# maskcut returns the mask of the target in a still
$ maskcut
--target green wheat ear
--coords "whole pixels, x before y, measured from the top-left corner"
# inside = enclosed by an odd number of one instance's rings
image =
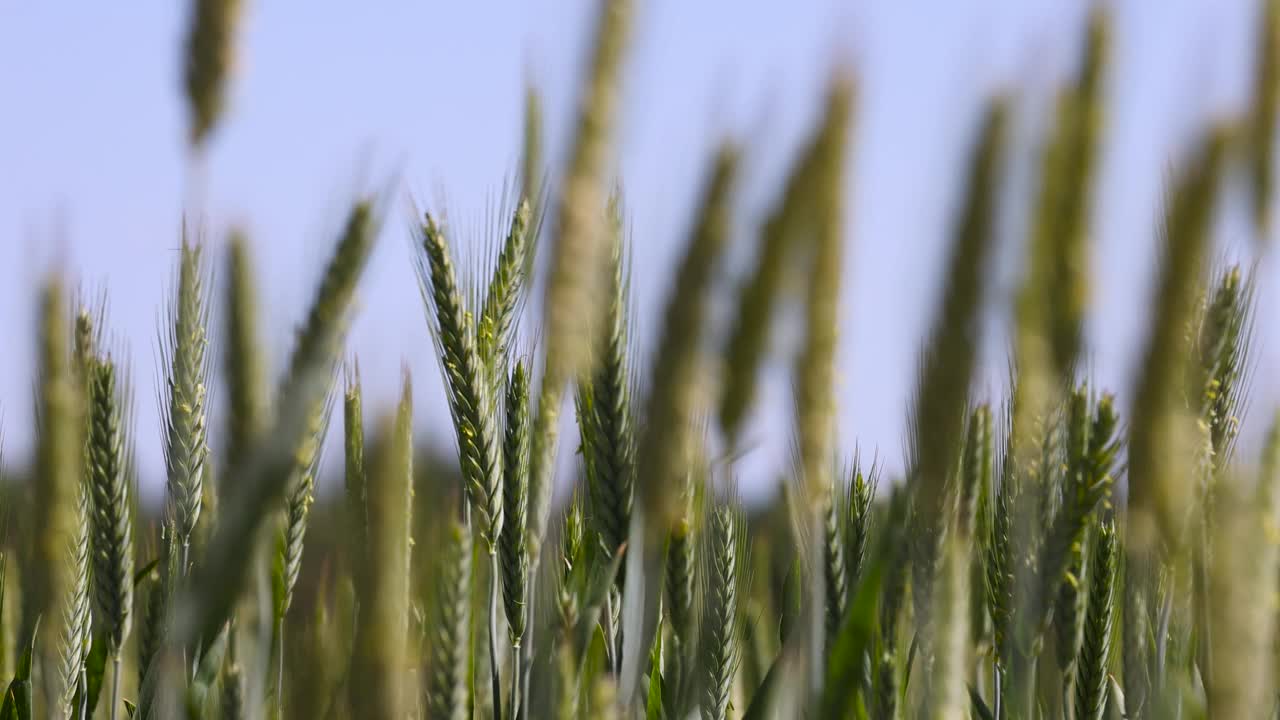
[[[282,623],[292,603],[293,592],[300,572],[305,538],[309,522],[310,510],[314,500],[315,481],[322,458],[323,441],[327,433],[333,402],[333,396],[331,391],[307,420],[307,434],[296,452],[286,492],[284,522],[277,540],[273,579],[276,622]]]
[[[1278,111],[1277,104],[1280,99],[1280,3],[1275,0],[1264,0],[1255,51],[1253,101],[1249,126],[1250,133],[1248,147],[1254,220],[1260,239],[1266,240],[1272,228],[1274,181],[1275,174],[1274,161],[1276,127]]]
[[[949,482],[963,447],[965,415],[975,357],[973,338],[978,335],[982,294],[981,278],[993,243],[999,182],[1003,168],[1007,112],[1004,102],[998,99],[990,104],[980,124],[978,136],[969,156],[964,197],[952,227],[952,243],[945,284],[928,343],[923,351],[911,418],[911,467],[907,470],[912,493],[913,542],[912,598],[918,624],[927,629],[934,600],[929,596],[936,571],[949,508],[954,507]]]
[[[1239,266],[1232,266],[1222,272],[1212,293],[1196,338],[1198,361],[1194,370],[1192,393],[1199,391],[1195,409],[1208,428],[1214,468],[1222,470],[1230,461],[1243,409],[1243,395],[1247,391],[1250,342],[1252,338],[1255,284],[1252,278],[1243,278]]]
[[[71,348],[63,286],[58,278],[50,277],[41,290],[39,324],[39,383],[36,422],[37,427],[35,509],[39,513],[36,555],[32,564],[33,596],[27,605],[23,636],[33,638],[38,618],[44,616],[46,633],[53,641],[43,643],[40,651],[46,668],[44,686],[50,706],[60,709],[67,688],[64,661],[66,652],[72,652],[80,631],[77,598],[82,579],[76,556],[83,527],[81,511],[80,463],[83,458],[82,423],[77,386],[71,364]],[[74,681],[69,689],[74,694]]]
[[[119,657],[130,630],[133,599],[133,573],[134,563],[132,501],[126,454],[128,421],[123,416],[129,405],[126,394],[118,388],[115,363],[108,357],[94,363],[90,379],[88,479],[92,495],[93,579],[98,619],[101,627],[106,628],[107,654],[116,662],[117,676]]]
[[[192,584],[202,592],[184,592],[177,639],[187,642],[216,637],[224,624],[234,601],[238,596],[250,566],[243,559],[251,555],[259,526],[284,494],[297,447],[307,435],[307,422],[329,388],[354,293],[377,235],[377,209],[371,200],[362,200],[352,207],[295,344],[286,375],[279,390],[276,416],[263,440],[255,444],[245,481],[230,488],[222,517]]]
[[[63,616],[58,648],[60,655],[59,673],[60,703],[63,717],[72,718],[76,713],[75,699],[84,682],[85,663],[89,654],[92,629],[90,570],[89,488],[80,483],[74,508],[74,530],[65,552],[64,559],[72,581],[66,592],[62,607]]]
[[[531,507],[529,533],[531,554],[536,563],[549,518],[561,407],[568,385],[589,369],[591,344],[603,310],[606,251],[601,241],[600,210],[604,205],[604,175],[618,100],[618,83],[632,15],[632,0],[610,0],[601,4],[590,68],[580,103],[567,169],[556,209],[550,266],[544,301],[545,358],[543,376],[532,432],[530,483]]]
[[[234,38],[240,19],[242,4],[240,0],[197,0],[193,5],[186,38],[184,83],[190,118],[190,142],[193,147],[201,145],[222,113],[227,82],[234,62]]]
[[[1209,595],[1212,612],[1209,671],[1205,681],[1209,717],[1246,717],[1259,714],[1259,708],[1268,707],[1274,698],[1274,592],[1277,580],[1277,548],[1275,536],[1280,520],[1280,413],[1275,413],[1265,440],[1255,486],[1239,475],[1224,476],[1213,507],[1212,563],[1209,569]]]
[[[226,301],[224,317],[224,369],[228,391],[228,414],[226,426],[226,469],[233,474],[245,463],[255,442],[264,430],[268,422],[269,394],[266,378],[266,365],[258,325],[259,303],[248,238],[237,231],[232,235],[227,252],[226,284],[224,290]]]
[[[526,629],[526,604],[531,571],[526,540],[527,516],[529,505],[528,469],[529,449],[529,378],[523,362],[517,362],[508,380],[505,406],[506,424],[503,452],[504,479],[503,483],[504,521],[499,541],[504,607],[512,646],[519,649]]]
[[[495,408],[490,385],[485,378],[485,364],[478,351],[474,328],[457,283],[448,245],[443,230],[429,214],[420,228],[421,252],[418,265],[419,279],[433,340],[437,347],[454,424],[465,489],[472,509],[478,517],[478,525],[486,550],[495,554],[503,520],[499,447],[495,429]]]
[[[346,503],[347,524],[352,538],[350,553],[354,568],[367,560],[368,519],[367,514],[367,479],[364,452],[364,436],[362,400],[362,391],[358,364],[354,363],[346,371],[343,410],[344,448],[344,487]]]
[[[698,404],[698,389],[703,367],[699,342],[710,306],[711,281],[729,237],[731,199],[738,166],[738,153],[726,144],[717,153],[688,244],[667,303],[663,330],[656,354],[646,415],[647,423],[637,446],[636,502],[643,514],[643,556],[651,567],[646,568],[645,578],[662,573],[661,548],[669,532],[677,524],[682,507],[679,493],[672,491],[687,478],[693,447],[692,431]],[[641,647],[647,647],[658,621],[658,594],[652,590],[645,590],[641,619]],[[641,670],[641,657],[635,655],[625,658],[621,691],[623,699],[634,697]]]
[[[705,549],[703,640],[702,665],[704,671],[702,713],[703,720],[725,720],[729,715],[734,678],[742,658],[741,609],[749,583],[746,576],[750,563],[742,509],[731,500],[714,507],[710,512]]]
[[[823,543],[821,547],[824,573],[823,584],[825,595],[825,615],[823,651],[825,657],[837,636],[845,615],[847,604],[848,576],[845,541],[849,531],[844,524],[848,516],[842,510],[842,499],[838,490],[833,489],[827,496],[822,514]]]
[[[1152,316],[1137,387],[1134,394],[1129,457],[1129,496],[1126,529],[1126,552],[1132,561],[1126,567],[1142,562],[1162,542],[1176,544],[1183,511],[1190,498],[1189,458],[1180,449],[1189,448],[1187,420],[1180,411],[1180,387],[1187,370],[1184,336],[1194,308],[1196,283],[1209,247],[1227,139],[1225,130],[1212,131],[1199,143],[1166,203],[1164,259],[1155,283]]]
[[[205,461],[208,455],[206,405],[209,388],[208,317],[208,273],[201,246],[190,239],[184,224],[176,282],[161,338],[160,352],[165,374],[160,396],[165,424],[164,452],[167,478],[167,504],[176,532],[174,540],[183,549],[180,568],[184,576],[187,571],[189,545],[201,513]]]
[[[932,677],[925,679],[927,717],[940,719],[964,718],[969,704],[966,689],[965,677],[971,664],[969,617],[970,538],[963,533],[948,533],[941,548],[936,591],[933,595],[934,606],[931,611],[934,627],[934,637],[929,641],[933,654]]]
[[[470,625],[470,605],[468,597],[471,580],[471,553],[470,531],[455,519],[450,526],[436,585],[435,614],[428,628],[428,667],[426,705],[430,717],[452,720],[462,720],[468,716],[467,683],[469,659],[468,629]]]
[[[487,371],[486,378],[493,393],[500,392],[507,358],[525,285],[525,273],[528,266],[527,260],[533,237],[529,200],[523,199],[517,204],[507,235],[496,260],[483,302],[475,333],[478,354]]]
[[[1101,524],[1094,533],[1088,569],[1088,591],[1081,645],[1075,669],[1075,716],[1081,720],[1102,720],[1107,705],[1108,683],[1113,619],[1115,614],[1115,595],[1118,557],[1116,531],[1113,523],[1108,521]]]
[[[587,478],[591,509],[591,522],[610,556],[623,545],[629,532],[633,499],[635,453],[634,422],[631,399],[634,384],[628,340],[630,286],[622,232],[621,210],[616,196],[610,207],[612,249],[610,290],[605,319],[595,345],[596,359],[590,381],[579,386],[579,397],[589,400],[579,410],[589,471]],[[620,587],[624,575],[620,568],[618,579]]]
[[[352,687],[363,691],[352,697],[353,709],[360,716],[389,720],[403,718],[412,701],[405,683],[406,636],[409,631],[412,509],[413,501],[413,445],[411,384],[406,373],[399,405],[393,422],[386,428],[376,466],[369,475],[368,502],[370,551],[364,570],[358,573],[359,612],[357,645],[358,683]],[[463,663],[451,669],[456,674],[463,673]],[[456,717],[451,714],[432,714],[432,717]]]
[[[523,142],[521,162],[521,197],[530,203],[538,204],[541,197],[541,182],[544,171],[542,154],[543,136],[543,117],[541,96],[538,90],[532,82],[527,82],[524,93],[523,134]]]
[[[855,456],[853,465],[849,473],[850,481],[846,510],[847,518],[844,523],[845,531],[845,550],[844,555],[848,577],[847,587],[856,587],[861,579],[871,535],[873,505],[879,482],[879,465],[873,464],[866,472],[862,469],[859,458]]]

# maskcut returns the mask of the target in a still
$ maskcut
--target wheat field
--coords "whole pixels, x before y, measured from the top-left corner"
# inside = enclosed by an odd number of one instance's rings
[[[650,352],[637,349],[631,259],[644,248],[629,236],[624,190],[609,175],[618,122],[621,71],[639,11],[634,0],[601,0],[566,163],[550,173],[542,157],[540,97],[527,95],[523,160],[481,247],[465,246],[437,207],[410,218],[422,315],[440,372],[405,366],[395,407],[365,407],[359,357],[344,346],[368,259],[393,213],[393,191],[353,199],[327,241],[327,260],[280,376],[271,378],[263,355],[261,274],[248,237],[208,238],[199,223],[184,224],[157,331],[162,376],[153,387],[133,388],[106,291],[88,294],[57,270],[40,281],[34,413],[8,413],[35,430],[34,458],[0,494],[0,720],[119,718],[499,718],[1097,720],[1280,718],[1280,412],[1250,400],[1259,365],[1253,328],[1276,313],[1258,303],[1256,265],[1214,254],[1215,215],[1229,187],[1244,187],[1260,255],[1274,231],[1274,151],[1280,83],[1280,0],[1266,0],[1258,19],[1249,109],[1204,128],[1170,165],[1159,224],[1161,250],[1129,400],[1091,378],[1083,334],[1090,316],[1090,234],[1112,47],[1107,2],[1094,3],[1077,68],[1058,94],[1036,161],[1018,285],[1009,303],[1008,392],[979,391],[975,378],[1007,173],[1012,102],[992,96],[971,139],[950,222],[939,298],[919,357],[900,474],[835,428],[849,138],[859,119],[857,72],[841,67],[829,75],[821,113],[773,194],[759,228],[736,229],[739,182],[752,148],[727,137],[708,160]],[[194,158],[223,118],[243,8],[239,0],[193,0],[181,68]],[[773,424],[788,434],[793,458],[776,501],[746,504],[736,482],[765,365],[789,363],[793,405]],[[153,510],[139,500],[138,436],[158,432],[163,450],[164,506]],[[414,415],[447,412],[454,433],[424,450]],[[1270,426],[1259,454],[1236,451],[1246,409]],[[739,237],[750,241],[751,265],[725,283],[727,256]],[[414,408],[413,383],[440,384],[445,407]],[[139,427],[134,411],[151,391],[162,412],[161,427]],[[318,493],[324,456],[339,458],[339,493]],[[799,326],[799,350],[786,355],[775,340],[784,319]]]

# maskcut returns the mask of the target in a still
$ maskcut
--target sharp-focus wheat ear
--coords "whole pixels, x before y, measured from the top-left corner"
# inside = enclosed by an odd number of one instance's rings
[[[507,383],[505,436],[503,448],[504,479],[503,484],[504,520],[499,542],[505,614],[513,647],[519,648],[525,632],[527,616],[526,601],[531,575],[526,538],[528,504],[529,412],[529,378],[523,362],[517,362]],[[519,663],[520,652],[513,655]]]
[[[346,371],[343,410],[344,448],[344,483],[347,523],[352,540],[350,552],[352,556],[353,568],[359,567],[368,560],[367,555],[368,520],[367,513],[367,481],[364,451],[364,433],[362,412],[362,390],[358,364],[354,364]]]
[[[190,118],[189,139],[193,147],[200,146],[222,113],[227,81],[234,62],[234,42],[242,8],[242,0],[195,0],[192,5],[187,34],[184,61],[184,80]]]
[[[1280,99],[1280,1],[1264,0],[1257,28],[1258,34],[1255,48],[1253,101],[1249,125],[1250,131],[1248,150],[1254,218],[1260,239],[1266,240],[1271,230],[1274,181],[1275,128],[1277,123],[1277,103]]]
[[[277,542],[273,573],[275,622],[282,623],[292,602],[293,592],[300,570],[311,505],[314,501],[315,480],[322,459],[323,441],[327,433],[333,403],[331,390],[328,398],[321,403],[307,420],[307,433],[296,452],[285,497],[284,520]]]
[[[308,421],[332,384],[332,376],[355,289],[377,235],[377,210],[372,200],[361,200],[352,209],[297,339],[278,398],[278,412],[263,440],[255,444],[245,481],[229,489],[225,509],[192,586],[201,590],[185,592],[176,635],[188,642],[215,636],[220,631],[250,569],[245,561],[257,541],[257,532],[267,513],[275,508],[286,487],[297,449],[308,432]]]
[[[90,540],[88,487],[78,485],[74,514],[74,530],[64,554],[64,561],[68,567],[71,583],[66,592],[62,607],[63,615],[58,650],[61,659],[58,667],[59,677],[61,717],[72,718],[77,716],[76,697],[85,685],[85,664],[90,648],[92,625],[90,581]]]
[[[592,472],[588,474],[592,524],[607,551],[612,555],[626,540],[630,524],[633,496],[635,448],[633,412],[631,402],[634,379],[631,371],[628,338],[630,293],[620,213],[616,202],[611,205],[613,244],[609,301],[604,323],[596,345],[597,359],[589,384],[584,384],[579,393],[589,390],[590,404],[580,412],[580,421],[590,426],[583,438],[591,440],[586,447]],[[624,576],[620,569],[618,580],[620,585]]]
[[[495,428],[495,413],[490,384],[486,382],[484,364],[477,350],[474,329],[457,283],[447,241],[441,228],[429,214],[420,229],[422,253],[418,265],[420,284],[429,313],[429,323],[439,356],[454,424],[465,489],[487,552],[495,554],[502,523],[502,502],[499,448]]]
[[[488,369],[486,376],[492,393],[499,393],[503,384],[507,358],[525,286],[525,274],[532,237],[530,202],[522,198],[517,204],[506,238],[499,253],[486,292],[475,332],[477,352],[483,365]]]
[[[331,384],[329,395],[317,405],[307,419],[307,432],[296,450],[286,489],[282,523],[277,535],[272,565],[273,626],[278,663],[276,698],[279,704],[284,699],[285,619],[292,604],[293,594],[302,566],[302,559],[311,506],[314,501],[315,480],[322,457],[323,441],[327,434],[333,403],[333,392]]]
[[[165,373],[160,395],[165,434],[164,450],[167,476],[167,506],[177,533],[173,540],[182,549],[180,568],[186,574],[190,542],[201,512],[202,486],[207,449],[206,401],[209,387],[207,273],[202,247],[190,238],[184,223],[177,278],[161,335],[160,354]]]
[[[428,628],[428,669],[426,695],[426,705],[429,717],[453,720],[461,720],[469,716],[468,705],[469,649],[471,561],[472,552],[469,529],[456,520],[452,520],[449,530],[447,544],[441,557],[436,587],[435,614]]]
[[[360,683],[366,691],[354,700],[353,711],[362,716],[388,719],[403,718],[411,702],[405,686],[408,630],[413,490],[413,450],[411,389],[406,375],[399,407],[374,471],[370,474],[368,503],[370,553],[362,581],[358,584],[360,613],[357,652],[367,676]],[[466,551],[465,564],[469,559],[469,548],[458,548],[459,538],[452,538],[440,589],[449,606],[443,613],[450,616],[458,612],[457,602],[465,603],[467,582],[456,583],[458,574],[466,576],[466,569],[457,567],[459,549]],[[432,673],[447,672],[455,683],[466,675],[465,657],[458,656],[458,646],[466,648],[465,626],[445,620],[436,630],[436,642],[447,635],[451,668],[432,667]],[[449,686],[450,705],[431,705],[431,717],[457,717],[458,686]],[[439,647],[432,647],[433,657],[438,657]]]
[[[749,566],[745,528],[740,509],[731,501],[713,507],[710,513],[705,548],[704,601],[702,666],[704,670],[702,713],[703,720],[724,720],[728,719],[734,680],[741,657],[742,636],[739,621],[745,587],[744,576]]]
[[[112,659],[115,679],[120,675],[120,655],[130,630],[133,599],[133,570],[134,564],[132,502],[129,474],[127,470],[126,431],[128,424],[123,415],[129,405],[126,394],[118,388],[115,363],[108,357],[94,363],[90,379],[88,478],[92,499],[91,509],[93,548],[93,585],[99,624],[105,631],[108,657]],[[118,701],[118,681],[113,679],[112,707],[113,715]]]
[[[822,531],[823,587],[825,594],[823,651],[825,656],[834,642],[842,625],[846,609],[848,572],[845,554],[845,539],[849,533],[844,524],[847,515],[843,510],[844,503],[838,492],[833,489],[827,496],[823,513]]]
[[[1208,427],[1214,469],[1221,470],[1230,460],[1239,426],[1243,399],[1247,389],[1249,354],[1253,325],[1254,282],[1243,279],[1238,266],[1233,266],[1222,273],[1209,301],[1196,341],[1198,359],[1192,393],[1199,392],[1199,397],[1194,398],[1201,419]]]
[[[879,467],[874,464],[865,473],[859,460],[856,456],[850,475],[849,499],[846,508],[848,516],[846,521],[845,556],[849,587],[857,587],[862,575],[868,548],[870,543],[872,519],[872,508],[879,481]]]
[[[1067,475],[1061,509],[1056,514],[1041,546],[1038,564],[1041,580],[1038,584],[1038,594],[1028,605],[1039,628],[1037,635],[1048,629],[1052,604],[1063,589],[1063,584],[1074,585],[1074,580],[1068,576],[1073,554],[1078,553],[1091,516],[1108,497],[1113,483],[1111,473],[1119,447],[1117,432],[1118,421],[1112,397],[1104,395],[1093,414],[1088,387],[1082,386],[1074,391],[1068,403],[1067,422]]]
[[[645,426],[638,445],[635,501],[642,510],[643,562],[650,564],[643,576],[647,578],[662,574],[661,549],[667,535],[678,520],[681,509],[680,493],[675,491],[687,477],[694,438],[693,425],[698,404],[698,387],[703,365],[699,339],[703,333],[711,294],[711,281],[728,240],[732,191],[738,165],[736,150],[725,145],[717,155],[683,261],[677,273],[664,318],[664,328],[655,358]],[[630,654],[625,660],[620,696],[625,704],[633,697],[657,620],[658,596],[655,587],[645,591],[637,647],[647,651]]]
[[[1129,450],[1129,495],[1125,531],[1127,568],[1139,563],[1162,542],[1174,547],[1180,542],[1178,528],[1191,496],[1190,473],[1191,419],[1180,413],[1181,383],[1186,376],[1188,354],[1183,339],[1194,306],[1196,282],[1209,246],[1227,134],[1220,130],[1212,132],[1198,145],[1167,201],[1163,263],[1155,282],[1150,328],[1134,398]]]
[[[530,517],[531,553],[536,562],[548,519],[555,464],[559,415],[568,384],[589,369],[591,343],[603,308],[606,250],[601,241],[601,210],[604,206],[604,171],[612,138],[620,72],[631,19],[632,0],[609,0],[601,5],[590,68],[583,90],[568,166],[557,206],[551,259],[544,304],[545,355],[543,377],[532,434],[530,493],[533,502]]]
[[[1075,716],[1081,720],[1102,720],[1107,705],[1108,687],[1108,670],[1110,658],[1113,619],[1115,614],[1115,596],[1118,555],[1116,532],[1113,523],[1107,521],[1100,524],[1093,537],[1088,570],[1088,597],[1079,655],[1075,667]]]
[[[226,469],[233,477],[247,460],[254,442],[264,430],[268,421],[269,395],[266,378],[266,366],[258,326],[259,302],[248,239],[237,231],[232,235],[228,247],[225,292],[225,336],[224,369],[228,390],[226,434]]]

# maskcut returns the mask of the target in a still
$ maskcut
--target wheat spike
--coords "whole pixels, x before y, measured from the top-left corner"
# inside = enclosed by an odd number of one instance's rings
[[[605,548],[612,554],[624,543],[629,530],[633,498],[635,452],[631,400],[633,381],[630,369],[628,335],[629,282],[626,275],[620,212],[615,201],[612,211],[611,231],[614,238],[609,301],[605,319],[597,344],[597,361],[590,381],[578,389],[581,397],[584,393],[591,399],[582,410],[580,420],[584,425],[584,448],[589,454],[588,488],[591,501],[591,521]]]
[[[343,410],[344,448],[344,487],[346,503],[347,525],[351,534],[351,550],[353,566],[357,567],[367,560],[368,519],[367,514],[367,479],[364,452],[364,434],[362,410],[362,388],[357,365],[346,373]]]
[[[526,538],[528,503],[529,413],[529,379],[523,363],[517,362],[507,383],[506,410],[506,427],[503,451],[504,479],[503,483],[504,521],[499,543],[506,616],[512,645],[519,648],[524,635],[526,623],[526,599],[530,570]]]
[[[261,349],[262,341],[258,328],[259,303],[248,240],[243,234],[237,232],[232,235],[228,248],[225,294],[225,339],[224,368],[228,390],[228,416],[225,442],[226,470],[232,471],[229,477],[246,462],[254,443],[264,430],[268,421],[269,396],[265,373],[265,360]]]
[[[1256,229],[1261,239],[1267,239],[1272,228],[1273,214],[1275,133],[1278,112],[1277,103],[1280,99],[1280,4],[1274,0],[1263,0],[1255,51],[1253,101],[1250,111],[1248,156],[1250,162],[1251,196]]]
[[[39,324],[39,365],[40,375],[36,423],[37,429],[35,507],[39,514],[36,562],[32,563],[33,597],[25,612],[23,636],[34,636],[37,619],[42,613],[46,620],[47,635],[55,640],[43,644],[42,656],[45,661],[44,685],[54,717],[64,711],[63,698],[68,690],[61,651],[69,649],[65,642],[79,638],[78,615],[74,602],[80,580],[79,569],[74,561],[81,525],[78,513],[81,491],[79,487],[80,463],[83,458],[82,423],[73,369],[70,365],[71,351],[63,286],[57,277],[49,277],[41,290]]]
[[[69,566],[71,585],[67,588],[62,607],[63,616],[61,624],[59,678],[61,717],[72,718],[77,716],[76,698],[84,683],[84,667],[90,648],[92,624],[90,575],[89,489],[81,484],[77,489],[77,497],[74,513],[74,531],[65,552],[64,561]]]
[[[704,630],[704,649],[702,660],[705,674],[702,709],[703,720],[726,720],[729,716],[732,686],[741,657],[742,636],[738,624],[742,592],[746,585],[743,578],[744,568],[749,567],[745,553],[747,548],[740,509],[727,502],[712,509],[708,524],[704,581],[705,608],[702,623]]]
[[[447,242],[442,229],[429,214],[420,230],[422,252],[418,267],[422,293],[430,314],[429,322],[440,359],[455,429],[465,488],[472,509],[478,517],[477,521],[486,550],[495,554],[502,523],[502,502],[500,460],[491,385],[484,380],[484,363],[477,350],[475,332],[457,284]]]
[[[492,392],[497,393],[501,387],[510,345],[525,286],[524,280],[533,236],[529,201],[522,198],[514,212],[506,239],[497,258],[487,289],[476,326],[475,334],[478,356],[488,371],[487,376]]]
[[[686,479],[693,449],[693,423],[699,402],[698,389],[703,367],[699,343],[709,305],[711,280],[729,236],[731,194],[737,167],[737,152],[726,145],[717,154],[683,261],[676,277],[664,317],[664,327],[655,357],[645,428],[638,443],[635,501],[640,507],[644,518],[642,555],[651,566],[646,573],[661,574],[662,543],[678,520],[681,509],[680,494],[671,491]],[[647,647],[657,624],[658,594],[651,590],[645,592],[638,647]],[[624,659],[621,695],[625,702],[635,694],[643,659],[638,653]]]
[[[127,465],[124,409],[129,407],[127,394],[117,390],[115,363],[108,357],[95,362],[91,371],[89,396],[88,481],[91,494],[91,528],[93,548],[93,581],[96,613],[101,627],[105,628],[108,655],[113,661],[113,683],[110,704],[112,717],[117,712],[121,652],[130,631],[133,599],[133,554],[131,482]]]
[[[530,481],[531,511],[529,521],[530,552],[536,563],[549,516],[557,443],[558,420],[567,385],[588,370],[590,348],[603,306],[606,251],[601,241],[600,210],[603,206],[603,179],[619,94],[619,78],[631,18],[632,0],[607,0],[601,3],[589,73],[586,79],[563,185],[557,205],[550,268],[544,302],[544,371],[532,432]]]
[[[1166,234],[1164,260],[1156,280],[1152,321],[1134,396],[1129,448],[1129,501],[1126,531],[1126,553],[1137,563],[1161,541],[1176,543],[1182,512],[1190,498],[1189,458],[1182,458],[1179,448],[1189,449],[1190,420],[1179,413],[1179,387],[1187,369],[1183,338],[1194,304],[1194,290],[1208,247],[1227,135],[1217,130],[1201,141],[1168,200],[1164,228]]]
[[[1094,534],[1089,563],[1088,597],[1081,642],[1075,673],[1075,713],[1080,720],[1102,720],[1107,703],[1108,685],[1107,679],[1114,613],[1118,554],[1115,527],[1109,520],[1100,524]]]
[[[846,610],[847,586],[848,575],[845,554],[844,540],[848,533],[843,524],[843,520],[847,515],[841,512],[841,502],[836,492],[830,492],[826,501],[826,508],[823,513],[823,539],[822,548],[825,596],[824,611],[824,654],[834,641],[842,624]]]
[[[409,628],[412,507],[413,501],[413,450],[411,388],[406,374],[399,407],[376,469],[370,475],[368,510],[370,518],[370,553],[366,571],[360,584],[360,627],[357,651],[369,676],[365,681],[366,692],[355,707],[361,716],[391,720],[405,717],[410,700],[404,680],[407,654],[406,634]],[[452,672],[461,673],[465,666],[460,663]],[[445,712],[431,717],[454,717]]]
[[[234,61],[234,38],[242,10],[242,2],[238,0],[194,0],[186,40],[184,82],[190,116],[190,142],[193,147],[201,145],[222,114],[226,86]]]
[[[429,629],[429,672],[427,680],[426,706],[430,717],[454,720],[461,720],[468,716],[467,700],[468,630],[470,625],[469,592],[471,577],[471,554],[470,531],[455,520],[449,530],[448,543],[441,561],[439,578],[437,582],[436,612]]]
[[[285,491],[296,449],[307,435],[308,421],[332,384],[332,375],[356,286],[377,236],[376,209],[371,201],[365,200],[354,204],[298,336],[278,397],[278,411],[263,442],[257,443],[246,481],[229,490],[224,513],[191,586],[204,589],[201,593],[186,592],[176,640],[193,642],[198,638],[212,638],[219,633],[250,569],[245,561],[256,541],[257,529]]]
[[[161,355],[166,373],[160,395],[165,421],[165,453],[167,480],[167,505],[177,535],[172,539],[183,549],[180,566],[183,573],[187,572],[188,550],[201,510],[205,461],[208,453],[207,443],[206,406],[209,383],[207,344],[208,332],[207,272],[201,246],[190,239],[184,224],[176,284],[161,338]]]

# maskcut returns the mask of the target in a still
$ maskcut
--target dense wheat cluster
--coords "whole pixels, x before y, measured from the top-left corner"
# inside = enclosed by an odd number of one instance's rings
[[[1258,22],[1252,110],[1205,129],[1172,165],[1160,223],[1162,245],[1131,403],[1092,382],[1084,353],[1094,176],[1107,119],[1108,16],[1096,8],[1039,146],[1020,283],[1012,298],[1008,394],[987,397],[973,387],[1008,161],[1010,103],[991,97],[973,138],[953,211],[939,302],[919,360],[902,474],[888,475],[874,453],[836,432],[834,405],[848,152],[858,117],[856,72],[833,72],[822,112],[758,228],[732,229],[745,148],[726,140],[709,160],[651,353],[634,345],[629,258],[645,250],[628,239],[623,193],[607,176],[622,65],[635,9],[628,0],[603,0],[566,168],[543,172],[538,95],[527,94],[523,170],[482,249],[463,247],[439,211],[419,214],[412,233],[425,321],[441,372],[406,366],[397,408],[365,407],[358,359],[343,347],[361,277],[390,205],[378,194],[353,201],[329,245],[329,258],[279,379],[267,377],[251,243],[237,233],[224,243],[184,225],[159,334],[161,428],[134,424],[135,394],[107,299],[74,293],[56,272],[41,283],[39,328],[34,461],[3,494],[5,533],[0,565],[0,720],[116,718],[812,718],[1046,720],[1279,717],[1280,415],[1274,415],[1259,457],[1236,457],[1236,439],[1250,392],[1252,327],[1274,309],[1256,307],[1253,271],[1212,253],[1213,218],[1230,179],[1247,184],[1261,253],[1270,230],[1280,53],[1280,1],[1268,0]],[[744,507],[735,483],[762,367],[792,362],[795,413],[772,423],[792,434],[795,462],[776,502]],[[237,0],[199,0],[191,13],[184,65],[193,159],[221,116],[241,10]],[[139,502],[135,439],[153,431],[163,439],[165,504],[154,512]],[[418,450],[414,415],[448,412],[456,458]],[[316,496],[323,455],[341,455],[340,493]],[[446,407],[413,408],[410,379],[444,387]],[[552,503],[558,455],[575,454],[568,502]],[[785,307],[803,330],[787,356],[773,335]],[[753,244],[749,271],[732,277],[725,258],[738,237]],[[530,297],[539,256],[549,269],[544,295]],[[341,427],[342,444],[325,448],[329,426]]]

